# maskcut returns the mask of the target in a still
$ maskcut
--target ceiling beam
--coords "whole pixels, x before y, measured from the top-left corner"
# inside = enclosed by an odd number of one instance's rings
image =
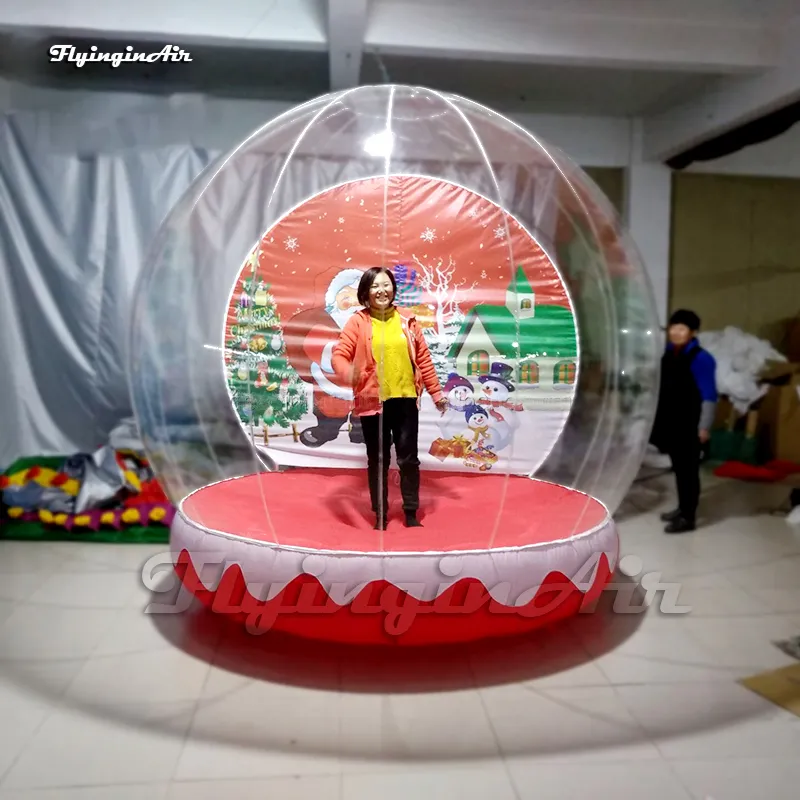
[[[493,3],[451,5],[400,0],[379,0],[371,11],[366,33],[366,45],[388,55],[415,55],[432,57],[500,60],[518,62],[696,72],[715,74],[747,74],[773,66],[775,62],[775,33],[761,23],[699,21],[690,18],[658,19],[647,17],[548,12],[524,6],[496,8]]]
[[[93,0],[74,0],[58,3],[51,0],[25,0],[25,2],[0,2],[0,28],[11,32],[49,34],[54,31],[64,32],[64,44],[69,44],[69,35],[100,38],[167,41],[185,46],[192,43],[215,43],[303,50],[325,50],[327,43],[323,5],[319,0],[235,0],[223,2],[197,4],[188,11],[189,3],[182,8],[163,0],[137,0],[133,2],[97,2]]]
[[[776,47],[773,32],[760,22],[729,18],[715,20],[684,15],[663,19],[644,14],[555,12],[528,3],[476,2],[464,3],[400,0],[233,0],[223,3],[205,3],[190,13],[162,0],[139,0],[132,2],[28,0],[0,3],[0,29],[34,32],[47,30],[100,37],[167,40],[179,44],[197,42],[330,51],[332,84],[337,87],[357,85],[358,68],[365,44],[383,53],[535,63],[679,70],[717,74],[751,74],[775,65]]]
[[[328,0],[328,40],[330,63],[330,82],[332,91],[338,91],[354,87],[359,84],[364,47],[364,37],[367,25],[370,4],[369,0]]]
[[[800,48],[797,43],[800,32],[800,20],[796,20],[785,29],[784,45],[780,48],[778,63],[774,68],[761,75],[745,78],[725,78],[713,91],[661,114],[644,120],[644,155],[649,160],[666,161],[718,136],[776,111],[800,99]]]

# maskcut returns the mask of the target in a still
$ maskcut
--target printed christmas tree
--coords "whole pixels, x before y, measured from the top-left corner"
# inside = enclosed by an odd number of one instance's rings
[[[251,278],[243,281],[235,308],[236,323],[230,326],[226,347],[226,376],[236,410],[243,423],[266,428],[288,428],[301,419],[308,409],[305,386],[286,359],[281,325],[274,298],[269,294],[269,285]]]

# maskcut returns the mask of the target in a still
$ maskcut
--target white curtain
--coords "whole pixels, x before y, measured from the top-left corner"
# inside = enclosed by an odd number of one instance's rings
[[[132,290],[147,247],[165,214],[214,155],[185,147],[108,155],[56,154],[32,145],[24,127],[12,117],[0,120],[0,382],[0,467],[23,455],[72,453],[97,447],[117,421],[130,414],[125,364],[128,313]]]
[[[22,456],[84,452],[102,444],[113,427],[131,412],[125,363],[132,290],[150,244],[165,216],[196,178],[223,153],[191,144],[170,144],[171,135],[158,136],[159,117],[149,113],[126,128],[117,114],[106,138],[100,136],[101,111],[77,104],[71,116],[60,112],[0,116],[0,410],[0,469]],[[286,178],[306,196],[351,176],[340,161],[296,158]],[[536,202],[517,165],[498,168],[501,196],[509,208],[528,208],[528,218],[536,217]],[[246,202],[258,203],[272,187],[279,164],[265,166],[262,158]],[[466,171],[487,175],[484,166],[439,163],[433,171],[437,176],[475,187]],[[427,175],[430,163],[405,163],[406,170]],[[180,312],[180,287],[170,287],[175,294],[167,305]],[[240,225],[256,217],[243,207]],[[486,196],[496,196],[496,189],[486,186]],[[74,133],[83,123],[86,137]],[[74,152],[68,152],[63,143],[72,142]]]

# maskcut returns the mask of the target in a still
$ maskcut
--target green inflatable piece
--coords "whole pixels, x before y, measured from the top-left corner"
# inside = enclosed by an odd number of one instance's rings
[[[96,531],[83,529],[69,531],[58,527],[35,522],[11,520],[6,516],[4,507],[0,506],[0,539],[10,540],[45,541],[74,541],[104,543],[137,544],[166,544],[169,540],[169,529],[163,525],[155,526],[132,526],[118,530],[111,528]],[[64,455],[52,457],[31,457],[18,459],[2,474],[9,475],[35,467],[58,470],[65,459]]]

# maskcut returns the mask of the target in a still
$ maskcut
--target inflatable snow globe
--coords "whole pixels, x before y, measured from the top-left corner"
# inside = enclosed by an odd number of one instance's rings
[[[639,468],[655,410],[660,350],[653,299],[641,262],[610,204],[584,172],[561,153],[506,118],[468,100],[422,88],[386,85],[363,87],[315,99],[271,121],[205,172],[164,222],[138,284],[132,321],[130,373],[134,406],[149,457],[177,511],[170,535],[175,568],[185,586],[217,613],[230,614],[258,633],[272,630],[351,643],[428,644],[513,634],[565,618],[596,600],[615,568],[619,549],[613,515]]]

